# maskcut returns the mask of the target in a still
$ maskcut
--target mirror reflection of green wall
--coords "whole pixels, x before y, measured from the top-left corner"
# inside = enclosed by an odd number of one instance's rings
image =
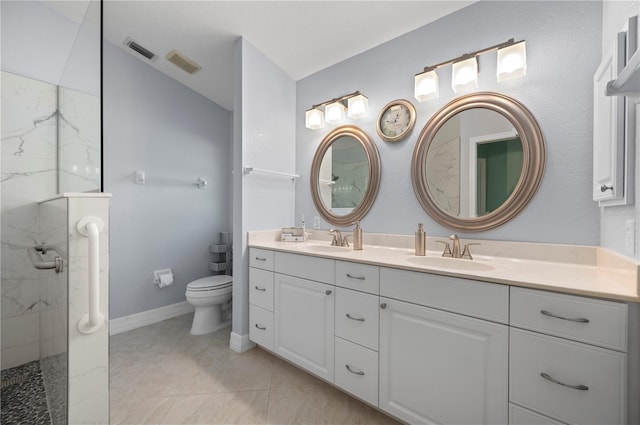
[[[522,171],[523,156],[522,145],[519,137],[509,139],[485,143],[478,145],[477,154],[477,184],[476,188],[477,194],[477,215],[483,215],[495,210],[505,202],[516,187]]]

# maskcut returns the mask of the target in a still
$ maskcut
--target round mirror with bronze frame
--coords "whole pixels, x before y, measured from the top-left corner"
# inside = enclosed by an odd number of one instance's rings
[[[536,192],[541,182],[545,167],[545,142],[541,131],[534,117],[526,107],[514,99],[498,93],[480,92],[459,97],[447,104],[434,115],[422,130],[415,147],[412,162],[412,180],[415,193],[419,202],[425,211],[435,220],[446,227],[465,232],[476,232],[495,228],[514,218],[529,202]],[[465,114],[474,114],[483,118],[474,121],[482,121],[481,127],[486,126],[486,114],[492,114],[509,125],[511,131],[495,131],[483,129],[485,133],[494,133],[497,139],[512,139],[519,150],[516,173],[509,188],[497,205],[488,209],[476,211],[476,204],[469,207],[472,212],[466,215],[455,209],[442,205],[443,187],[447,185],[460,193],[465,189],[474,201],[476,197],[476,187],[465,187],[465,179],[459,176],[465,172],[470,179],[480,181],[479,172],[482,164],[466,152],[474,152],[477,145],[473,146],[473,138],[465,137],[466,131],[458,130],[457,136],[445,128],[455,121],[457,126],[464,120]],[[438,163],[447,162],[440,172],[441,187],[431,182]],[[449,154],[432,154],[436,149],[445,150],[438,144],[447,139],[450,143]],[[446,182],[447,166],[455,175],[452,182]],[[466,164],[460,159],[468,155]],[[487,188],[485,183],[485,191],[490,191],[492,187]]]
[[[378,192],[380,177],[380,160],[378,151],[372,139],[359,126],[345,125],[335,129],[325,136],[321,142],[314,156],[311,168],[310,183],[312,198],[317,210],[324,219],[331,224],[338,226],[348,226],[362,219],[367,214],[374,202]]]

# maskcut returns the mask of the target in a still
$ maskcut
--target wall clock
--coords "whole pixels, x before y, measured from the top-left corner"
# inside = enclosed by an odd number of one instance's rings
[[[397,142],[402,140],[410,134],[415,124],[416,116],[416,110],[412,103],[406,100],[399,99],[391,102],[383,107],[378,117],[376,128],[379,135],[382,139],[388,142]]]

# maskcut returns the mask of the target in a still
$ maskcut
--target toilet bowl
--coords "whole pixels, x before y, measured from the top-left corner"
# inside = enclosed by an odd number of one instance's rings
[[[200,335],[214,332],[230,324],[230,315],[228,311],[231,305],[230,302],[232,294],[232,277],[225,275],[217,275],[215,276],[210,276],[193,281],[188,284],[185,295],[188,302],[195,307],[195,311],[193,321],[190,332],[193,335]]]

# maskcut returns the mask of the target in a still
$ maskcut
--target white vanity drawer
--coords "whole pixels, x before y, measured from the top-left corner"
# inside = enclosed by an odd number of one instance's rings
[[[470,316],[507,324],[509,317],[509,286],[432,274],[385,268],[380,268],[380,296],[392,298]]]
[[[292,254],[280,252],[275,252],[275,270],[279,273],[325,283],[333,284],[335,281],[335,260],[311,256]]]
[[[624,424],[626,420],[626,355],[623,353],[553,337],[511,328],[510,337],[509,400],[514,403],[567,423],[584,425],[589,424]]]
[[[274,253],[273,251],[257,248],[250,248],[250,267],[259,268],[272,271],[274,270]]]
[[[515,405],[509,403],[509,425],[565,425],[561,422],[559,422],[547,417]]]
[[[253,305],[250,305],[250,323],[249,336],[251,341],[272,351],[274,346],[274,313]]]
[[[340,338],[335,337],[335,384],[341,388],[358,397],[378,407],[378,353]]]
[[[367,347],[376,351],[378,350],[379,306],[379,297],[372,295],[337,287],[336,290],[335,323],[335,335]]]
[[[375,295],[379,295],[379,267],[370,265],[341,261],[336,261],[336,285],[348,288],[370,293]]]
[[[274,303],[274,273],[270,271],[254,268],[250,268],[249,283],[249,303],[258,306],[270,311],[273,311]]]
[[[607,301],[583,297],[522,288],[511,288],[511,305],[510,322],[512,326],[519,327],[618,350],[626,351],[627,343],[627,305],[619,302]]]

